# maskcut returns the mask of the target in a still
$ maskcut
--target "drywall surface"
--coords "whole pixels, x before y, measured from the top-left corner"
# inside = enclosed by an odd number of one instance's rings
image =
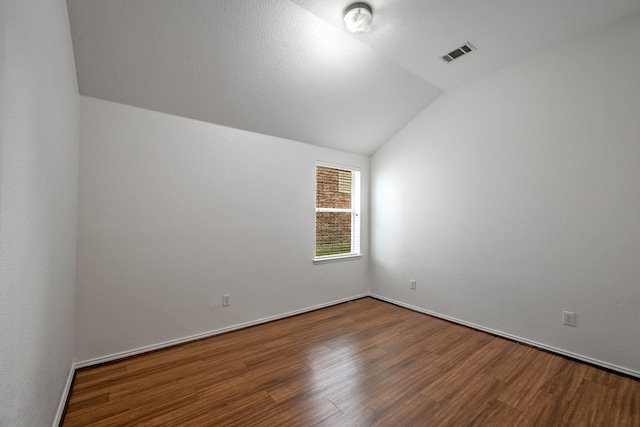
[[[438,88],[365,45],[342,27],[337,28],[288,0],[240,1],[236,0],[192,1],[68,0],[80,90],[83,95],[332,148],[370,155],[442,92]]]
[[[63,397],[73,360],[74,333],[75,256],[78,156],[78,92],[66,5],[63,0],[49,1],[2,1],[0,32],[3,36],[1,118],[0,219],[0,426],[43,426],[53,424],[59,403]]]
[[[442,95],[372,157],[371,248],[372,292],[390,299],[640,373],[640,199],[640,57],[632,53],[640,50],[640,17],[635,17],[592,35],[555,48]],[[562,325],[562,310],[577,313],[577,327]],[[410,290],[409,279],[417,279],[417,290]]]
[[[81,362],[167,342],[366,293],[368,289],[367,197],[363,197],[363,258],[319,265],[313,265],[315,230],[315,161],[319,160],[362,168],[363,196],[368,194],[368,157],[357,155],[81,96],[80,176],[78,222],[78,279],[76,337],[76,361]],[[231,294],[231,307],[222,307],[222,294]]]

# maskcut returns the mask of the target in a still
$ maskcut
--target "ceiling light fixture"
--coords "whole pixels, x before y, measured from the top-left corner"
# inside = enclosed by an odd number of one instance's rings
[[[354,3],[347,8],[345,12],[344,19],[347,29],[351,32],[359,33],[360,32],[367,32],[370,30],[372,19],[372,9],[367,3]]]

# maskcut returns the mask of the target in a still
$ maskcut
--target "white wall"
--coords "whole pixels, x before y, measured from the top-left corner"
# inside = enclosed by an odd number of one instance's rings
[[[362,167],[364,195],[368,194],[368,163],[370,158],[81,96],[81,133],[78,226],[78,278],[76,338],[76,361],[83,362],[195,335],[366,293],[368,289],[367,196],[363,201],[364,257],[359,260],[313,265],[314,242],[315,162],[319,160]],[[221,307],[222,294],[231,293],[231,307]]]
[[[0,160],[0,426],[36,426],[51,425],[64,394],[73,359],[74,328],[75,254],[78,156],[78,91],[65,0],[47,1],[2,1],[0,8],[0,31],[2,35],[1,70],[0,74],[2,82]]]
[[[640,17],[636,17],[588,37],[560,46],[444,94],[372,157],[371,254],[374,293],[413,306],[640,373],[640,120]],[[562,326],[562,310],[577,312],[577,327]],[[409,279],[417,279],[417,291],[409,290]]]

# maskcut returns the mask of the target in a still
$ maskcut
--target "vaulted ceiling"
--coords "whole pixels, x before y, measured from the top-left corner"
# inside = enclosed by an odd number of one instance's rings
[[[81,95],[89,96],[298,141],[367,155],[371,154],[442,93],[465,82],[639,12],[640,0],[369,0],[374,16],[372,29],[369,33],[351,34],[345,30],[341,17],[350,0],[67,0]],[[469,41],[478,49],[448,64],[440,57]]]

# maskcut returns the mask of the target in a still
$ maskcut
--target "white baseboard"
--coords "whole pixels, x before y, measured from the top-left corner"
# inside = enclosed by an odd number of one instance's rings
[[[354,300],[369,296],[369,293],[362,294],[349,297],[281,314],[267,317],[210,331],[177,339],[163,342],[130,350],[87,360],[75,363],[74,368],[78,369],[92,366],[117,360],[149,352],[214,336],[224,333],[257,325],[285,318]]]
[[[598,366],[627,375],[640,378],[640,372],[630,369],[605,362],[548,345],[523,338],[479,325],[458,319],[395,300],[372,293],[368,293],[370,297],[412,310],[418,312],[459,324],[478,330],[519,342],[564,356]]]
[[[408,304],[388,298],[370,292],[334,301],[259,319],[186,337],[109,355],[74,363],[71,368],[59,405],[54,422],[53,427],[58,427],[62,419],[76,370],[141,354],[218,335],[224,333],[277,320],[351,301],[368,296],[383,301],[418,312],[439,318],[522,343],[585,362],[634,377],[640,378],[640,372],[615,365],[516,336],[496,330],[478,325]]]
[[[63,390],[62,394],[55,417],[53,423],[53,427],[59,427],[62,421],[62,417],[63,417],[68,398],[70,393],[76,369],[75,364],[71,365],[66,383]]]
[[[281,319],[343,303],[369,296],[368,292],[363,294],[357,295],[289,312],[231,326],[215,330],[182,338],[142,347],[127,351],[74,363],[71,368],[59,405],[54,422],[53,427],[58,427],[62,421],[68,397],[71,392],[72,383],[76,370],[133,356],[193,341],[210,337],[224,333]]]

